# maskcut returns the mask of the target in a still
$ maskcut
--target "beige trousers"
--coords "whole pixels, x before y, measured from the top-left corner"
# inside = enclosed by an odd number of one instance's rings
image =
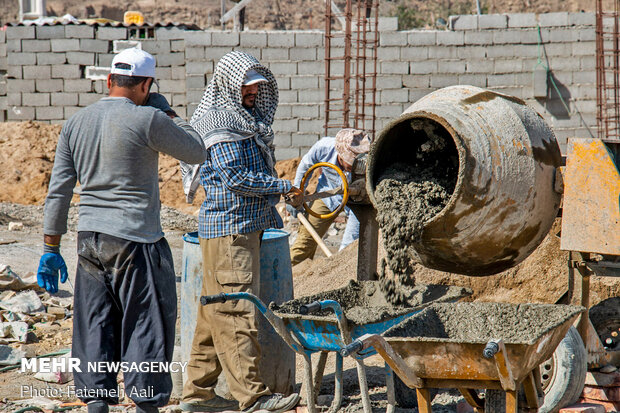
[[[292,265],[295,265],[303,261],[308,258],[313,258],[317,248],[317,244],[304,225],[300,223],[298,235],[290,252]],[[307,218],[311,225],[316,231],[320,237],[323,237],[336,217],[335,216],[329,219],[321,219],[308,214]],[[310,207],[311,210],[319,214],[328,214],[332,212],[321,199],[313,201]]]
[[[207,305],[198,307],[196,328],[193,339],[190,360],[187,367],[187,380],[183,389],[183,401],[209,400],[216,396],[214,391],[218,376],[223,370],[231,394],[239,403],[240,410],[252,405],[259,396],[271,394],[260,379],[258,367],[261,355],[255,318],[256,314],[255,306],[247,300],[240,300]],[[203,281],[201,295],[211,295],[220,293],[247,292],[259,295],[260,253],[260,241],[261,231],[209,239],[199,238],[203,260]]]

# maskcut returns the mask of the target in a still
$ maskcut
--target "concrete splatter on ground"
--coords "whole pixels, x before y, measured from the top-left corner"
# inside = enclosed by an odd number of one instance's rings
[[[483,343],[493,339],[502,339],[507,343],[532,343],[540,336],[581,311],[581,307],[556,305],[536,304],[477,303],[457,303],[453,304],[434,304],[384,333],[386,337],[414,337],[448,339],[464,342]]]

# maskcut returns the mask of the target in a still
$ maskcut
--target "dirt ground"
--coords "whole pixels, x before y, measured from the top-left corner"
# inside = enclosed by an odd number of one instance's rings
[[[47,0],[47,14],[61,16],[67,13],[79,18],[101,17],[122,21],[124,12],[128,10],[138,10],[144,14],[147,22],[176,22],[197,24],[201,28],[220,28],[220,0],[192,0],[164,2],[153,0],[89,0],[85,2],[78,0]],[[246,26],[252,30],[275,29],[279,30],[288,29],[324,29],[324,0],[255,0],[246,8]],[[413,10],[418,23],[416,27],[432,27],[438,18],[447,19],[450,14],[467,14],[476,12],[476,2],[469,0],[445,0],[430,2],[423,0],[398,0],[387,2],[382,2],[380,6],[380,16],[390,16],[409,13],[401,10]],[[540,13],[566,11],[575,12],[582,11],[594,11],[595,1],[588,0],[481,0],[481,6],[484,13],[506,13],[529,12]],[[18,16],[18,3],[13,0],[0,0],[0,24],[17,21]],[[228,11],[237,1],[229,0],[225,3]],[[344,7],[344,2],[340,0],[338,4]]]

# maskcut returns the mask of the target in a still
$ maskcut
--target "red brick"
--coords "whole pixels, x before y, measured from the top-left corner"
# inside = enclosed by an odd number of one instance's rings
[[[559,413],[605,413],[605,408],[599,404],[585,403],[577,404],[565,407],[561,409]]]

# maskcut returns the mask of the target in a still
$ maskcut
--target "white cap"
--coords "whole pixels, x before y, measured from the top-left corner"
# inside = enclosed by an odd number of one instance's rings
[[[138,76],[155,78],[155,60],[153,56],[147,52],[136,48],[130,48],[124,50],[116,55],[112,62],[110,74],[116,74],[128,76]],[[126,69],[115,67],[119,63],[129,64],[130,68]]]
[[[257,83],[263,82],[267,82],[267,79],[260,74],[256,71],[252,69],[250,69],[246,74],[243,84],[243,86],[248,86]]]

